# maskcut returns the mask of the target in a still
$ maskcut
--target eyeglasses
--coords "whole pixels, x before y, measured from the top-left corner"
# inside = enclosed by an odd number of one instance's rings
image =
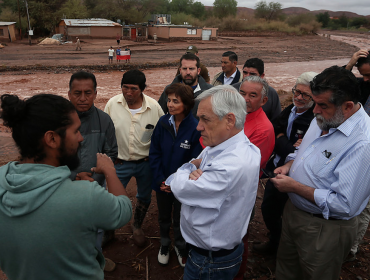
[[[301,95],[303,100],[308,101],[309,101],[313,100],[311,96],[308,94],[296,89],[297,88],[293,87],[292,90],[293,95],[296,97],[299,97],[297,96]]]

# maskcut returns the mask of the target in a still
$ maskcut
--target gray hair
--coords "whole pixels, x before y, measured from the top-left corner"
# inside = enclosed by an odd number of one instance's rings
[[[212,110],[217,116],[221,121],[226,114],[230,113],[234,114],[236,120],[235,124],[235,128],[239,129],[243,128],[247,113],[246,110],[246,106],[244,98],[241,96],[235,88],[229,85],[219,85],[221,86],[216,86],[209,89],[200,94],[196,99],[196,101],[201,101],[209,97],[211,97]]]
[[[248,76],[244,78],[241,84],[239,90],[244,82],[257,83],[262,85],[262,94],[261,101],[264,97],[268,97],[268,92],[269,86],[266,80],[262,78],[259,76]]]
[[[304,72],[297,78],[296,83],[295,85],[302,84],[300,85],[310,86],[310,83],[317,74],[318,76],[318,73],[314,72]]]

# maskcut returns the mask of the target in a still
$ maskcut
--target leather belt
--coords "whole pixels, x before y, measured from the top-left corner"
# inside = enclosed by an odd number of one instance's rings
[[[127,161],[117,158],[114,163],[115,164],[123,164],[124,162],[135,163],[137,164],[140,163],[148,161],[149,159],[150,158],[146,157],[138,160]]]
[[[324,218],[322,214],[317,214],[307,213],[315,217],[327,220],[327,219]],[[335,218],[330,217],[329,216],[328,220],[340,220]]]
[[[188,243],[189,249],[191,249],[198,253],[199,254],[208,257],[210,256],[215,257],[221,257],[229,255],[237,249],[239,245],[235,246],[234,248],[229,250],[225,249],[222,249],[218,251],[212,251],[200,248]]]

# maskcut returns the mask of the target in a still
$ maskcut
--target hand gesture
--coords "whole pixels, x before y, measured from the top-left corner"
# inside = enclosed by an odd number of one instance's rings
[[[98,153],[97,154],[97,162],[96,167],[91,168],[91,171],[94,172],[102,174],[104,174],[110,170],[114,169],[114,165],[110,157],[109,158],[106,154]]]

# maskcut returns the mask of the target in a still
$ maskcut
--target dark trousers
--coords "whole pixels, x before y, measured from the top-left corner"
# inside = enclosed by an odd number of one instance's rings
[[[288,195],[277,190],[273,184],[269,179],[266,184],[265,189],[263,200],[261,207],[263,217],[265,224],[267,228],[270,232],[270,239],[271,245],[278,247],[281,234],[282,224],[282,216],[285,204],[288,199]]]
[[[173,227],[174,237],[174,243],[183,256],[187,255],[185,253],[186,244],[181,234],[180,227],[180,221],[181,203],[175,198],[173,194],[158,191],[156,194],[159,216],[158,214],[158,220],[160,228],[161,245],[165,246],[169,246],[171,243],[170,233],[171,223]]]

